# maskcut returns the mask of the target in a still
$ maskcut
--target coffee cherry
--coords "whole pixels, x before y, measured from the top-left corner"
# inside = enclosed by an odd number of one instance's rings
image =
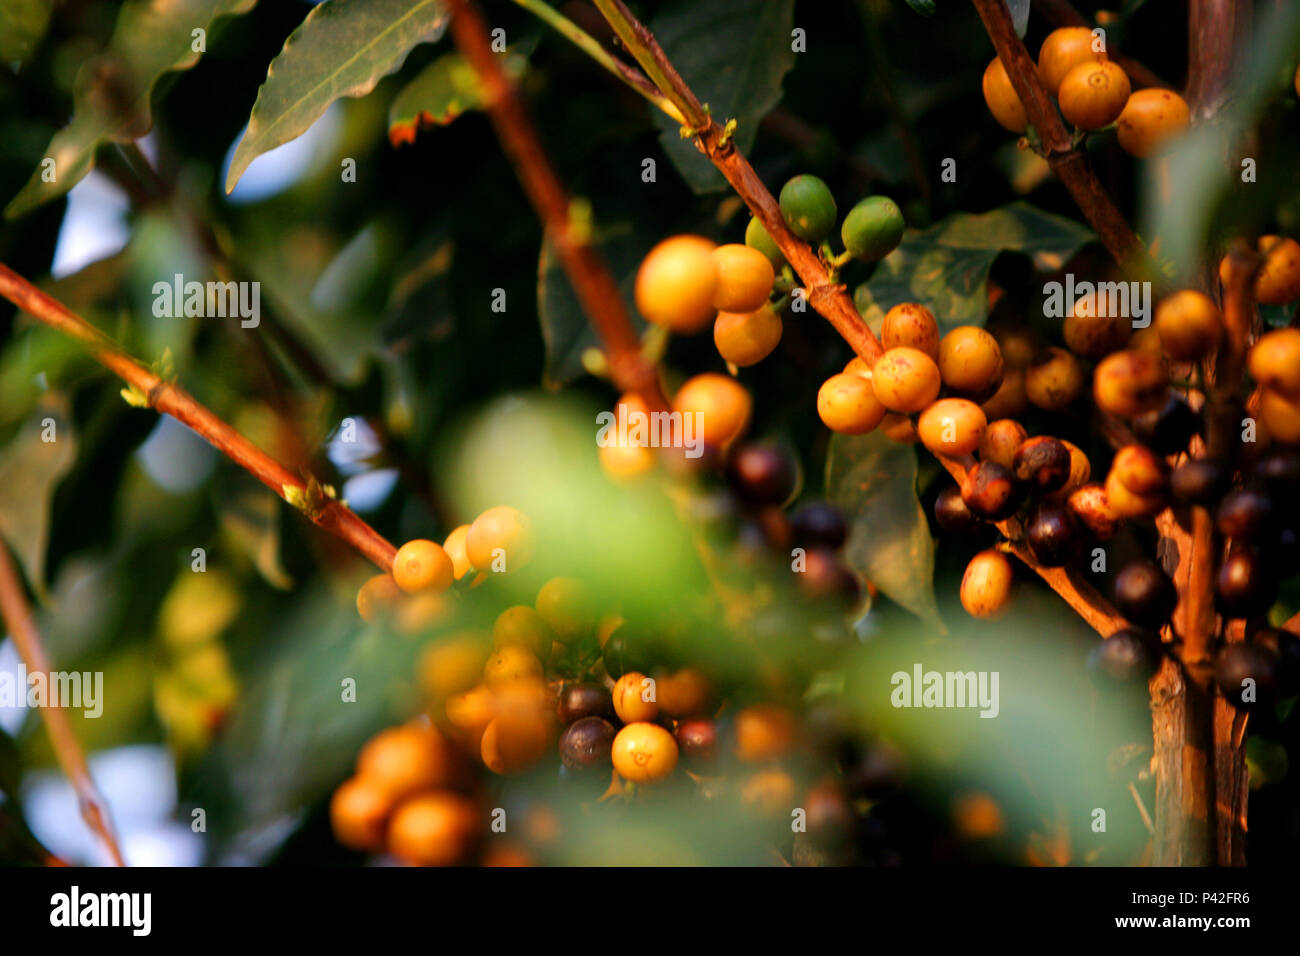
[[[888,409],[899,412],[919,412],[933,402],[938,395],[941,385],[940,371],[934,360],[923,352],[909,347],[899,347],[886,351],[872,369],[872,384],[875,396]]]
[[[1290,499],[1294,499],[1300,491],[1300,453],[1287,449],[1274,449],[1261,456],[1253,465],[1252,473],[1256,481],[1260,482],[1275,499],[1275,503],[1285,505]]]
[[[647,636],[624,625],[609,636],[602,649],[602,658],[606,672],[616,681],[628,672],[648,670],[652,664],[652,643]]]
[[[460,580],[474,567],[467,554],[467,537],[471,526],[467,524],[453,529],[448,535],[443,544],[443,549],[452,560],[455,580]]]
[[[693,718],[678,722],[675,738],[680,750],[681,758],[686,766],[697,769],[708,766],[716,761],[719,750],[718,730],[715,720],[704,718]]]
[[[945,487],[935,500],[934,511],[936,522],[943,530],[953,533],[968,533],[978,526],[979,520],[967,507],[961,497],[961,488],[955,484]]]
[[[678,747],[673,735],[663,728],[651,723],[638,722],[627,725],[618,732],[612,746],[612,761],[615,769],[625,780],[637,784],[647,784],[666,778],[675,769],[679,755]]]
[[[718,283],[716,264],[712,256],[715,245],[706,238],[690,235],[679,235],[664,240],[652,248],[640,265],[635,281],[634,296],[637,309],[649,322],[663,326],[678,334],[692,334],[703,330],[715,314],[714,299]]]
[[[1046,567],[1059,567],[1068,563],[1077,553],[1082,542],[1079,528],[1071,512],[1066,506],[1050,502],[1043,502],[1034,509],[1024,527],[1025,541],[1038,563]]]
[[[1015,513],[1023,497],[1023,490],[1010,470],[994,462],[988,461],[979,463],[968,471],[962,483],[961,498],[971,512],[983,520],[990,521],[1000,521]]]
[[[1099,684],[1117,683],[1122,685],[1144,682],[1157,670],[1161,653],[1159,637],[1146,630],[1133,627],[1126,627],[1112,634],[1098,643],[1091,652],[1088,659],[1088,669]]]
[[[861,434],[872,431],[882,422],[887,410],[875,393],[872,372],[868,371],[864,374],[844,373],[833,375],[825,381],[819,390],[817,402],[818,414],[825,425],[832,430],[844,434]]]
[[[367,852],[377,852],[383,848],[388,816],[396,802],[392,794],[379,783],[357,776],[346,781],[335,790],[330,802],[330,816],[333,833],[338,841],[351,849]]]
[[[995,336],[1004,360],[1004,367],[1008,370],[1015,369],[1024,370],[1030,365],[1037,354],[1042,348],[1042,343],[1031,329],[1018,326],[1009,328],[990,326],[989,331]]]
[[[1277,698],[1279,661],[1266,647],[1252,643],[1230,643],[1220,648],[1215,661],[1215,679],[1220,692],[1225,700],[1239,709],[1250,710],[1259,705],[1270,706]]]
[[[662,675],[657,682],[657,696],[660,709],[668,716],[679,719],[709,712],[712,695],[712,685],[706,676],[696,668],[686,667]]]
[[[1160,88],[1149,88],[1133,92],[1117,120],[1117,139],[1122,149],[1136,157],[1149,157],[1162,149],[1168,142],[1182,133],[1190,124],[1190,111],[1185,99],[1172,91]]]
[[[406,543],[396,552],[393,565],[393,577],[398,586],[407,593],[414,593],[425,590],[442,591],[449,587],[454,578],[454,567],[450,558],[440,545],[428,540],[418,539]]]
[[[834,227],[837,217],[836,205],[832,193],[825,183],[816,176],[804,174],[791,178],[781,189],[778,202],[784,218],[791,231],[807,242],[818,243],[828,235]]]
[[[1182,463],[1173,471],[1170,482],[1171,491],[1176,499],[1182,503],[1210,507],[1215,506],[1226,490],[1229,482],[1228,475],[1220,465],[1208,459],[1192,459]]]
[[[1221,565],[1216,580],[1216,589],[1219,607],[1224,616],[1230,618],[1248,618],[1263,614],[1273,605],[1277,595],[1277,581],[1273,570],[1252,549],[1242,548],[1230,554]]]
[[[769,768],[757,771],[744,780],[740,788],[739,795],[741,806],[760,817],[769,819],[786,817],[790,814],[796,791],[794,780],[786,771],[774,768]]]
[[[1092,539],[1104,541],[1113,537],[1119,529],[1123,517],[1111,507],[1108,496],[1103,485],[1093,482],[1084,484],[1070,494],[1067,499],[1067,507]]]
[[[659,707],[654,691],[656,684],[643,673],[632,671],[624,674],[618,679],[611,694],[616,714],[623,723],[631,723],[639,721],[651,721],[658,715]]]
[[[1178,600],[1178,594],[1173,582],[1158,564],[1146,560],[1136,560],[1128,564],[1120,571],[1115,580],[1115,598],[1117,607],[1127,620],[1146,628],[1157,631],[1170,619]]]
[[[1064,487],[1071,475],[1071,455],[1065,444],[1058,439],[1046,436],[1037,436],[1026,440],[1015,451],[1012,462],[1013,472],[1018,480],[1027,484],[1031,490],[1041,493],[1049,493]]]
[[[1106,499],[1111,510],[1118,515],[1125,518],[1140,518],[1153,516],[1163,509],[1166,499],[1160,495],[1139,495],[1130,490],[1118,477],[1113,469],[1108,474],[1104,484]]]
[[[1293,696],[1300,691],[1300,638],[1288,631],[1275,628],[1260,628],[1251,636],[1251,643],[1275,657],[1278,663],[1277,670],[1277,685],[1278,695],[1283,698]]]
[[[463,863],[473,851],[480,834],[482,822],[479,812],[473,802],[455,793],[440,791],[418,795],[403,803],[394,813],[388,829],[387,842],[389,851],[400,860],[418,866],[447,866]]]
[[[883,418],[879,427],[882,433],[893,442],[901,444],[916,444],[920,440],[914,424],[908,415],[890,412]]]
[[[1029,405],[1025,384],[1025,372],[1021,369],[1008,368],[1004,372],[1002,381],[994,395],[981,405],[990,421],[999,419],[1014,418],[1022,414]]]
[[[716,373],[703,373],[690,379],[680,387],[673,400],[673,410],[682,414],[691,413],[695,416],[697,437],[708,444],[725,447],[743,432],[749,423],[752,405],[751,397],[745,387],[729,376]]]
[[[357,776],[386,791],[395,802],[422,790],[447,784],[453,780],[457,769],[455,755],[446,739],[435,728],[411,724],[407,724],[382,730],[365,744],[358,755],[356,768]]]
[[[1085,27],[1064,27],[1052,31],[1044,40],[1040,48],[1037,65],[1039,75],[1045,87],[1051,95],[1057,96],[1066,77],[1075,67],[1083,64],[1107,62],[1107,53],[1093,49],[1096,39],[1091,30]]]
[[[854,822],[854,814],[842,786],[829,779],[817,784],[806,793],[801,803],[806,813],[806,831],[809,841],[820,847],[836,848],[851,836]]]
[[[550,747],[550,726],[541,714],[522,709],[495,717],[485,728],[480,744],[480,754],[485,767],[499,775],[513,775],[530,769],[543,759]]]
[[[1005,418],[990,422],[980,443],[979,454],[981,460],[994,462],[1008,469],[1013,468],[1015,453],[1028,437],[1027,432],[1023,425],[1013,419]]]
[[[716,272],[716,281],[712,302],[714,308],[725,313],[750,313],[767,304],[775,277],[772,264],[763,253],[746,245],[733,243],[719,246],[712,251],[711,255]]]
[[[756,364],[772,353],[779,343],[783,333],[783,325],[781,320],[767,303],[763,303],[751,312],[719,312],[714,325],[714,342],[720,356],[726,361],[738,367],[748,367]]]
[[[963,608],[971,615],[978,618],[995,618],[1006,606],[1010,598],[1014,575],[1010,562],[1003,553],[995,549],[988,549],[977,554],[969,562],[960,585],[960,598]]]
[[[1199,414],[1191,409],[1186,401],[1171,393],[1160,408],[1140,414],[1132,420],[1132,427],[1135,434],[1143,444],[1162,455],[1174,455],[1186,449],[1192,437],[1200,431],[1202,422]]]
[[[1097,365],[1094,376],[1094,400],[1101,411],[1129,419],[1161,407],[1169,394],[1167,376],[1158,356],[1146,351],[1130,349],[1113,353],[1105,358]]]
[[[850,601],[856,600],[859,590],[857,580],[843,564],[835,552],[827,549],[815,548],[805,551],[803,572],[797,572],[797,581],[800,591],[811,600],[818,601],[834,598],[846,598]]]
[[[1096,130],[1109,125],[1117,119],[1126,106],[1131,90],[1129,78],[1120,66],[1110,61],[1078,64],[1066,74],[1060,86],[1058,96],[1062,114],[1073,125],[1084,130]]]
[[[430,644],[422,653],[417,666],[418,683],[422,691],[430,697],[441,699],[466,691],[478,683],[488,656],[485,639],[475,632],[468,632],[449,639]]]
[[[1300,329],[1288,327],[1271,331],[1260,337],[1250,350],[1248,360],[1250,374],[1258,384],[1289,396],[1300,396]]]
[[[379,574],[368,579],[358,591],[356,602],[359,615],[366,623],[371,623],[394,611],[399,603],[403,593],[392,576],[388,574]]]
[[[795,543],[806,548],[817,547],[837,550],[843,545],[848,535],[848,526],[841,511],[833,506],[822,502],[813,502],[803,506],[796,511],[792,519],[792,535]]]
[[[1011,82],[1004,66],[1000,59],[996,57],[990,62],[983,75],[982,88],[985,101],[995,120],[1006,129],[1017,134],[1024,133],[1028,124],[1027,114]]]
[[[997,387],[1003,374],[1003,360],[996,339],[984,329],[968,325],[955,328],[944,335],[940,343],[938,365],[943,383],[951,389],[971,395],[988,397]]]
[[[1126,489],[1138,496],[1164,496],[1169,487],[1169,469],[1167,463],[1147,447],[1140,445],[1127,445],[1118,450],[1112,462],[1111,472]]]
[[[570,724],[583,718],[592,717],[613,718],[615,714],[610,693],[602,684],[591,682],[566,682],[562,687],[558,696],[556,711],[561,723]]]
[[[1284,305],[1300,297],[1300,244],[1288,237],[1265,235],[1258,239],[1258,252],[1266,258],[1256,278],[1255,288],[1257,302],[1267,305]]]
[[[1223,331],[1223,319],[1220,310],[1208,296],[1196,290],[1184,290],[1175,293],[1164,300],[1156,309],[1154,323],[1163,348],[1174,360],[1187,362],[1200,360],[1214,352],[1218,347]]]
[[[796,492],[799,479],[798,462],[788,450],[777,444],[747,444],[738,449],[729,462],[728,473],[733,489],[741,499],[752,504],[779,506],[784,505]]]
[[[1268,437],[1280,443],[1289,445],[1300,444],[1300,399],[1268,388],[1259,389],[1258,416],[1263,427],[1262,431]]]
[[[1060,440],[1070,456],[1070,468],[1069,475],[1064,485],[1044,496],[1046,500],[1061,502],[1065,502],[1074,491],[1088,482],[1091,476],[1091,464],[1086,454],[1077,446],[1065,440]]]
[[[579,771],[612,767],[611,752],[616,733],[614,726],[609,721],[597,716],[587,716],[578,719],[566,728],[559,741],[559,752],[564,766]]]
[[[917,429],[923,443],[933,454],[958,457],[970,454],[978,448],[987,426],[983,410],[973,402],[965,399],[948,398],[936,401],[922,412],[917,423]]]
[[[758,218],[751,217],[747,225],[745,233],[745,244],[750,247],[760,252],[768,259],[774,270],[780,269],[786,262],[785,258],[779,247]]]
[[[496,649],[484,665],[483,679],[491,687],[522,679],[542,677],[543,669],[538,657],[526,648],[514,645],[507,645]]]
[[[556,638],[555,632],[545,620],[534,608],[523,605],[508,607],[499,614],[493,626],[493,640],[495,648],[514,646],[523,648],[540,659],[548,654]]]
[[[900,243],[905,227],[902,212],[892,199],[882,196],[872,196],[859,201],[847,214],[841,226],[841,237],[846,250],[855,258],[867,262],[876,262],[891,253]]]
[[[1268,495],[1252,489],[1238,489],[1228,493],[1220,504],[1217,516],[1217,527],[1221,534],[1232,539],[1249,542],[1259,541],[1276,530],[1273,503]]]
[[[745,763],[756,763],[780,758],[790,751],[795,741],[796,723],[792,714],[787,708],[776,704],[763,703],[745,707],[736,714],[733,727],[736,757]]]
[[[466,537],[466,550],[471,562],[481,574],[496,570],[493,563],[499,560],[499,567],[506,571],[517,569],[527,563],[531,557],[533,548],[532,524],[528,517],[514,507],[498,506],[489,509],[478,516],[471,525]]]
[[[881,341],[885,350],[901,347],[911,348],[924,352],[936,361],[939,356],[940,334],[933,312],[918,303],[904,302],[891,307],[885,314],[881,327]]]
[[[1122,313],[1113,297],[1095,293],[1082,297],[1074,303],[1070,314],[1065,320],[1063,334],[1067,347],[1075,354],[1092,358],[1099,358],[1123,348],[1128,342],[1132,334],[1132,321],[1130,316]]]
[[[1083,371],[1074,355],[1066,350],[1054,347],[1048,347],[1037,354],[1025,374],[1025,389],[1028,400],[1037,407],[1050,411],[1058,411],[1070,405],[1082,392],[1084,385]]]

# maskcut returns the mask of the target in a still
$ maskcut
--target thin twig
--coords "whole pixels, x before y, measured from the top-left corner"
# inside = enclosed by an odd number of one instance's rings
[[[486,107],[501,144],[510,159],[521,184],[544,227],[546,238],[553,246],[580,301],[606,347],[611,376],[620,389],[639,394],[655,410],[667,408],[654,366],[643,354],[615,280],[596,247],[589,242],[590,224],[575,218],[573,205],[551,164],[519,98],[491,46],[487,26],[475,6],[467,0],[452,0],[451,32],[458,49],[476,73],[484,89]]]
[[[385,571],[390,570],[396,548],[342,503],[316,491],[313,483],[305,482],[254,445],[251,441],[177,385],[168,382],[119,348],[110,339],[72,311],[0,263],[0,295],[43,323],[83,343],[99,363],[129,384],[146,405],[187,425],[216,448],[310,518],[317,525],[344,540]]]
[[[1154,836],[1155,832],[1154,825],[1141,797],[1132,781],[1129,781],[1127,787],[1136,805],[1143,822],[1149,833]]]
[[[97,789],[90,774],[85,755],[63,708],[48,701],[39,708],[57,759],[76,793],[82,818],[106,848],[115,866],[125,866],[124,860],[113,831],[107,804]],[[6,545],[0,542],[0,613],[29,674],[39,673],[49,677],[51,670],[49,659],[36,626],[21,582]]]

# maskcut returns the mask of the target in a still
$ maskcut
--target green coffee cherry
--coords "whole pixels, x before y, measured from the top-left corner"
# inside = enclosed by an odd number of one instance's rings
[[[745,231],[745,244],[766,256],[773,266],[778,272],[785,263],[785,259],[779,247],[771,237],[759,219],[752,216]]]
[[[814,176],[803,174],[790,179],[781,189],[779,203],[784,219],[792,231],[803,240],[814,243],[822,241],[833,230],[837,217],[836,205],[830,190],[822,180]]]
[[[904,231],[904,221],[901,211],[894,201],[885,196],[871,196],[860,201],[853,207],[845,218],[841,228],[841,235],[845,248],[854,258],[869,262],[875,262],[885,257],[899,245]]]

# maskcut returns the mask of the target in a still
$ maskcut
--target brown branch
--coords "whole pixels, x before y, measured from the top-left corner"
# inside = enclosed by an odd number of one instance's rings
[[[79,316],[0,263],[0,294],[41,322],[87,345],[96,361],[129,384],[149,406],[182,422],[287,501],[291,491],[304,497],[306,507],[294,504],[316,524],[347,542],[382,569],[390,571],[396,548],[342,503],[319,494],[319,500],[307,500],[310,485],[286,469],[178,385],[171,384],[116,346],[110,339]]]
[[[1054,28],[1077,26],[1085,26],[1091,28],[1093,24],[1073,7],[1069,0],[1032,0],[1032,7]],[[1120,65],[1134,82],[1135,88],[1150,87],[1158,87],[1172,89],[1172,85],[1142,63],[1133,58],[1122,55],[1110,47],[1108,42],[1109,57],[1115,62]]]
[[[1147,257],[1144,248],[1089,166],[1086,151],[1073,141],[1039,76],[1036,66],[1016,32],[1004,0],[972,0],[975,7],[1039,138],[1046,158],[1053,171],[1065,186],[1103,244],[1118,263],[1146,272]]]
[[[1190,0],[1188,20],[1188,79],[1185,96],[1193,116],[1202,120],[1212,117],[1224,101],[1231,77],[1237,36],[1247,26],[1248,14],[1239,0]]]
[[[491,122],[525,192],[537,214],[584,309],[607,348],[610,374],[619,389],[640,394],[653,409],[667,408],[654,366],[643,354],[616,282],[596,247],[589,242],[589,224],[575,218],[573,204],[551,164],[519,98],[491,46],[487,25],[474,5],[466,0],[452,0],[450,30],[458,49],[476,73],[485,93],[484,99]]]
[[[106,848],[115,865],[121,867],[125,864],[114,834],[106,802],[99,793],[90,774],[84,753],[63,708],[46,701],[39,709],[51,741],[52,748],[60,765],[76,793],[82,818]],[[36,626],[19,577],[5,544],[0,541],[0,613],[29,674],[40,673],[49,677],[51,670],[49,659]]]
[[[696,147],[716,166],[768,232],[804,284],[809,304],[831,323],[859,357],[870,363],[882,354],[881,345],[862,318],[843,284],[832,282],[829,270],[817,253],[788,229],[776,200],[721,125],[716,123],[670,62],[655,38],[627,9],[621,0],[594,0],[624,45],[635,57],[658,88],[676,105],[695,134]]]

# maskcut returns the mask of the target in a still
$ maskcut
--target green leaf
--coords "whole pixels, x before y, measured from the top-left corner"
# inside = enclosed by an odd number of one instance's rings
[[[936,11],[936,7],[935,0],[906,0],[907,4],[912,10],[921,15],[926,17],[930,17],[934,15]]]
[[[51,0],[0,0],[0,62],[8,63],[25,61],[46,32],[50,14]]]
[[[649,25],[671,62],[720,124],[734,118],[737,122],[734,140],[738,148],[747,153],[754,143],[760,119],[780,101],[782,78],[794,66],[795,54],[792,48],[793,0],[730,0],[726,3],[701,3],[696,0],[672,0],[658,11]],[[726,181],[709,160],[699,153],[691,139],[682,140],[679,126],[663,115],[655,118],[662,128],[661,143],[676,168],[696,194],[726,189]]]
[[[601,345],[550,243],[544,241],[539,262],[537,299],[545,352],[544,380],[548,387],[559,387],[587,374],[582,360],[583,352]],[[633,307],[633,289],[636,272],[647,248],[646,240],[630,222],[619,222],[598,229],[595,239],[619,284],[620,292],[638,333],[644,328],[644,323]]]
[[[939,629],[944,630],[934,595],[934,544],[917,492],[917,459],[913,446],[894,442],[878,430],[861,436],[834,435],[827,460],[827,487],[829,499],[849,516],[851,531],[844,553],[849,566],[897,603]]]
[[[475,71],[459,53],[451,52],[443,55],[428,66],[400,91],[390,106],[388,124],[390,141],[395,146],[414,141],[420,128],[448,125],[464,112],[481,109],[484,93]],[[502,67],[512,82],[522,76],[528,59],[516,53],[509,53],[503,58]]]
[[[313,8],[286,41],[282,51],[271,63],[252,110],[248,126],[236,150],[227,174],[226,189],[229,194],[254,158],[303,134],[338,98],[365,96],[382,78],[400,69],[411,49],[421,43],[438,41],[445,32],[449,17],[442,0],[329,0]]]
[[[45,181],[44,161],[5,210],[7,218],[15,218],[48,201],[64,195],[93,169],[96,148],[106,142],[127,142],[144,136],[152,126],[150,101],[153,88],[163,74],[192,67],[202,55],[194,50],[196,29],[210,30],[216,18],[247,12],[257,0],[130,0],[122,9],[106,51],[81,65],[74,87],[74,110],[71,122],[52,138],[44,158],[53,160],[53,181]]]
[[[1081,247],[1094,239],[1094,233],[1076,222],[1040,211],[1021,201],[981,214],[956,213],[926,230],[907,233],[898,249],[881,261],[871,279],[854,293],[860,310],[874,305],[885,310],[903,301],[918,301],[932,310],[943,330],[964,324],[982,325],[987,315],[987,277],[995,259],[1006,250],[1028,255],[1040,271],[1057,271]]]
[[[15,551],[34,590],[44,600],[46,596],[44,570],[50,528],[52,499],[56,488],[75,462],[78,444],[66,397],[53,392],[0,453],[0,486],[5,492],[0,498],[0,534]]]

